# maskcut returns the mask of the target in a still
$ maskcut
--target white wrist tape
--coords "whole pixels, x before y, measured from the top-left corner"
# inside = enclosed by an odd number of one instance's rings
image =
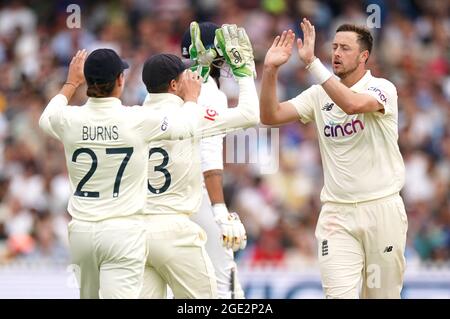
[[[332,75],[332,74],[321,62],[319,58],[316,58],[313,62],[309,64],[306,68],[313,76],[318,83],[322,84],[329,79]]]

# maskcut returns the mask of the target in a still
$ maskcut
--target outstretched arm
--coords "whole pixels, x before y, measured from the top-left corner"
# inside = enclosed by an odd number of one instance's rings
[[[239,28],[235,25],[223,25],[221,28],[216,30],[216,46],[229,65],[239,86],[239,102],[237,106],[238,107],[220,110],[212,106],[206,109],[200,110],[200,120],[196,129],[195,135],[202,138],[253,126],[259,123],[259,118],[258,97],[254,80],[255,73],[254,68],[254,61],[251,43],[244,29]]]
[[[282,124],[298,120],[298,114],[293,105],[288,102],[279,103],[276,90],[278,71],[279,67],[287,62],[291,55],[295,34],[290,30],[288,31],[284,31],[281,36],[276,37],[271,47],[268,51],[265,57],[260,96],[260,107],[261,121],[263,124],[272,125]]]
[[[201,108],[195,103],[199,95],[190,93],[194,87],[200,93],[200,78],[197,73],[187,69],[183,75],[180,96],[186,102],[178,114],[171,114],[166,121],[161,116],[153,118],[153,123],[148,123],[147,127],[154,127],[152,131],[148,132],[148,138],[155,139],[174,139],[191,137],[202,138],[221,134],[253,126],[259,123],[258,97],[254,80],[253,68],[254,64],[251,44],[244,30],[234,25],[225,25],[216,31],[217,41],[239,85],[239,104],[234,108],[220,110],[213,106],[206,108]],[[164,127],[162,132],[158,127]],[[187,98],[191,94],[192,98]]]

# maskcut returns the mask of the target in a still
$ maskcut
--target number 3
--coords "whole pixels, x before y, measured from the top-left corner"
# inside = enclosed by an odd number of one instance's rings
[[[167,165],[169,161],[169,155],[165,149],[157,147],[159,148],[154,148],[150,149],[149,154],[149,159],[155,153],[159,153],[164,156],[163,157],[163,161],[160,165],[156,166],[155,165],[154,171],[163,173],[165,177],[165,181],[163,186],[161,188],[157,189],[150,185],[149,181],[148,184],[148,189],[151,193],[156,194],[161,194],[165,192],[169,187],[171,183],[171,176],[170,172],[166,169],[165,168]]]

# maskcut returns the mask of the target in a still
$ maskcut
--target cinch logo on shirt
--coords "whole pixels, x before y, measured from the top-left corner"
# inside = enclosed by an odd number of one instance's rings
[[[326,125],[324,128],[324,134],[326,137],[330,137],[349,136],[358,132],[364,130],[364,125],[362,121],[353,119],[350,123],[334,125]]]
[[[163,122],[161,126],[161,130],[164,131],[166,131],[168,126],[168,118],[166,117],[164,117]]]
[[[374,91],[378,96],[383,103],[386,104],[387,100],[387,98],[383,91],[382,91],[379,89],[375,87],[370,87],[366,90],[370,91]]]

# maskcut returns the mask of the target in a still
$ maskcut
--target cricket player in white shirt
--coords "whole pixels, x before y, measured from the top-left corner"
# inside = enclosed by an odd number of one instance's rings
[[[72,259],[73,263],[79,266],[80,294],[81,298],[136,298],[140,290],[143,274],[145,254],[145,231],[141,224],[141,216],[145,201],[146,178],[141,175],[147,166],[148,143],[155,139],[175,139],[192,136],[193,128],[190,123],[167,114],[145,109],[123,107],[119,98],[124,88],[124,78],[123,71],[129,66],[111,49],[99,49],[91,53],[87,58],[84,50],[78,52],[71,62],[67,81],[60,92],[48,104],[40,118],[39,125],[45,132],[61,141],[64,145],[67,166],[72,194],[69,200],[68,210],[72,217],[69,227],[69,240]],[[84,82],[85,77],[88,85],[87,94],[90,98],[83,107],[72,107],[67,104],[77,87]],[[186,99],[196,101],[194,89]]]
[[[206,231],[207,237],[206,250],[212,261],[217,279],[218,297],[224,299],[230,298],[241,299],[245,297],[237,275],[237,266],[234,260],[234,251],[246,248],[246,235],[244,226],[241,222],[237,213],[230,213],[225,204],[222,181],[223,171],[223,136],[213,136],[200,140],[200,154],[201,168],[203,175],[202,200],[200,208],[190,218]],[[206,108],[213,105],[220,109],[228,109],[227,97],[219,88],[220,84],[219,80],[225,59],[217,53],[214,42],[215,32],[220,26],[210,22],[192,22],[189,29],[184,33],[181,45],[182,57],[191,58],[196,62],[194,68],[198,67],[198,71],[204,79],[198,104]]]
[[[217,285],[213,265],[205,249],[207,236],[218,242],[219,249],[223,250],[221,241],[230,248],[238,249],[245,247],[246,241],[245,229],[239,219],[222,207],[216,211],[216,222],[209,208],[210,219],[217,229],[207,235],[201,227],[188,218],[198,211],[202,202],[203,192],[201,175],[200,150],[201,135],[190,140],[154,142],[150,143],[147,203],[145,211],[149,216],[147,229],[148,233],[148,260],[141,298],[166,298],[168,283],[175,298],[218,298]],[[244,30],[234,25],[224,25],[216,31],[219,45],[224,53],[225,59],[232,69],[240,88],[239,102],[237,108],[229,109],[223,106],[227,102],[222,99],[219,106],[215,103],[203,105],[204,121],[210,122],[212,126],[223,126],[226,122],[228,127],[243,128],[255,125],[259,122],[258,98],[253,76],[253,57],[251,44]],[[178,84],[177,77],[180,71],[176,66],[181,64],[181,58],[168,54],[161,54],[150,58],[143,66],[143,80],[149,93],[143,105],[144,108],[177,112],[183,107],[183,101],[178,95]],[[214,82],[203,83],[202,92],[208,88],[219,92]],[[192,30],[195,38],[200,38],[198,24],[194,23]],[[242,60],[236,62],[231,53],[239,54]],[[218,228],[217,222],[224,230],[223,234]],[[230,295],[229,284],[226,291]]]
[[[124,87],[124,69],[129,67],[112,49],[94,50],[86,59],[86,52],[79,51],[71,63],[68,79],[59,94],[50,101],[40,118],[40,127],[47,133],[63,142],[70,183],[73,194],[69,201],[68,210],[72,217],[69,227],[69,240],[72,260],[79,268],[80,298],[137,298],[141,292],[147,252],[146,221],[144,210],[146,196],[149,143],[154,140],[171,139],[177,140],[199,135],[221,134],[235,124],[211,124],[203,119],[203,111],[196,103],[200,90],[200,75],[188,70],[180,74],[181,95],[183,107],[177,114],[166,110],[159,111],[140,107],[124,107],[119,99]],[[84,76],[88,85],[87,93],[90,97],[85,105],[78,107],[67,106],[68,101],[78,86],[84,82]],[[257,103],[251,106],[257,109]]]
[[[365,67],[371,51],[373,39],[369,31],[363,27],[347,24],[339,26],[332,44],[332,65],[334,73],[340,80],[336,79],[314,55],[315,33],[314,26],[305,18],[301,25],[305,40],[297,39],[298,54],[317,83],[291,100],[279,103],[276,94],[276,81],[278,68],[289,60],[296,35],[290,30],[276,37],[265,58],[260,100],[261,120],[264,124],[277,125],[300,120],[304,123],[315,122],[324,172],[324,186],[321,193],[322,208],[317,225],[316,234],[319,246],[318,255],[323,288],[327,298],[400,298],[405,266],[404,252],[406,239],[407,221],[404,205],[399,193],[404,183],[404,163],[398,147],[398,117],[397,94],[395,86],[386,79],[374,77]]]

